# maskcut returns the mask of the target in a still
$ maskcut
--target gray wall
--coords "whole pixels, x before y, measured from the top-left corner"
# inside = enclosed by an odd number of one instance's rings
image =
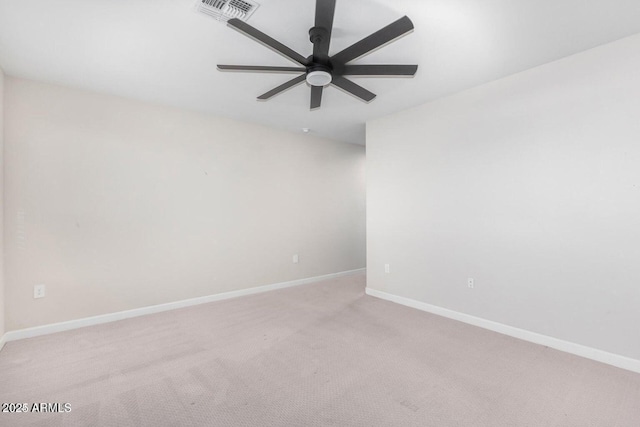
[[[4,198],[4,128],[3,124],[4,110],[4,74],[2,69],[0,67],[0,340],[5,332],[5,319],[4,280],[4,224],[4,211],[5,207]]]
[[[533,69],[438,101],[368,123],[367,130],[367,259],[369,288],[640,360],[640,71],[640,34]],[[475,289],[466,286],[469,276],[475,279]],[[384,273],[384,264],[390,264],[390,273]]]
[[[99,94],[7,77],[5,84],[5,129],[6,287],[7,331],[280,282],[362,268],[365,264],[365,216],[364,147],[274,130],[259,126]],[[47,285],[47,297],[33,300],[33,285],[42,283]],[[301,256],[299,264],[292,264],[293,253]]]

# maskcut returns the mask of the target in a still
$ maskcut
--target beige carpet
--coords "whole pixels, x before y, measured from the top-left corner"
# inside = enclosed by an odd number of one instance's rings
[[[640,427],[640,375],[539,346],[364,295],[365,276],[352,277],[230,300],[10,343],[0,353],[0,402],[25,402],[70,403],[70,413],[0,413],[0,426],[76,426],[170,426],[191,425],[224,426],[571,426]]]

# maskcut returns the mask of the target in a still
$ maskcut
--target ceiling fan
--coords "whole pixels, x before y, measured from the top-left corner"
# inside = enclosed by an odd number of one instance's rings
[[[306,81],[311,87],[310,109],[314,110],[320,107],[324,86],[333,85],[351,94],[365,102],[371,102],[377,95],[350,80],[346,76],[398,76],[413,77],[417,71],[418,65],[394,65],[390,64],[372,65],[357,65],[349,63],[391,42],[413,30],[413,24],[407,16],[403,17],[337,53],[329,57],[329,52],[336,0],[316,0],[315,25],[309,31],[310,40],[313,44],[313,54],[306,58],[300,54],[241,20],[233,18],[227,22],[230,27],[272,49],[298,65],[296,67],[227,65],[217,65],[219,71],[304,73],[259,96],[257,100],[267,100],[285,91]]]

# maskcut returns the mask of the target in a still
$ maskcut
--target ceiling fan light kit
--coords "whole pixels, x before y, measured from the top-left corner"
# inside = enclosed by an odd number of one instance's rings
[[[365,65],[350,64],[350,62],[362,57],[411,32],[414,27],[407,15],[403,17],[337,53],[329,57],[329,50],[335,10],[336,0],[316,0],[315,25],[309,31],[309,38],[314,47],[312,55],[305,57],[243,21],[231,18],[226,25],[270,48],[296,64],[297,67],[225,65],[218,65],[219,71],[298,73],[302,74],[259,96],[257,100],[267,100],[289,89],[305,82],[311,86],[310,110],[320,109],[323,89],[331,84],[365,102],[371,101],[377,96],[344,76],[364,76],[371,77],[382,76],[413,77],[417,71],[418,65],[399,65],[395,64]]]
[[[306,80],[309,85],[318,87],[322,87],[326,86],[331,83],[332,79],[331,73],[326,71],[310,71],[306,76]]]

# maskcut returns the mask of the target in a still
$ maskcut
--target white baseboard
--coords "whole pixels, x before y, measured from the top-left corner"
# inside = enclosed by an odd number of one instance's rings
[[[631,371],[640,373],[640,360],[638,360],[555,338],[518,328],[436,306],[408,298],[402,297],[376,290],[366,287],[366,294],[375,297],[455,320],[513,337],[593,360]]]
[[[218,301],[285,288],[303,285],[325,280],[365,273],[365,268],[358,269],[273,284],[217,294],[173,302],[112,313],[73,320],[7,332],[0,341],[0,350],[5,342],[12,341],[44,335],[95,325],[161,312]]]
[[[6,334],[5,334],[0,337],[0,352],[4,346],[6,341],[7,341],[6,336]]]

